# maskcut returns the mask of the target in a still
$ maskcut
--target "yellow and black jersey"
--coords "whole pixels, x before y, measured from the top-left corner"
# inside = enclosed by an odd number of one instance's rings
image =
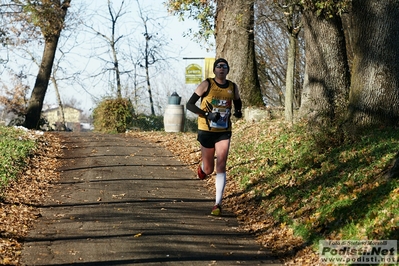
[[[201,101],[200,108],[206,112],[220,112],[220,119],[215,122],[207,120],[205,117],[199,116],[198,119],[198,130],[217,132],[231,131],[231,120],[230,120],[232,109],[232,104],[235,97],[235,84],[229,80],[223,85],[219,84],[213,79],[207,79],[209,83],[208,89],[206,93],[201,97]]]

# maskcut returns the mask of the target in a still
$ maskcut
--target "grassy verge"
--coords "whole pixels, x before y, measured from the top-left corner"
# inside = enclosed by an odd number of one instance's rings
[[[249,197],[250,202],[282,226],[288,226],[308,244],[317,246],[319,239],[399,239],[399,179],[387,179],[384,174],[399,150],[398,130],[390,129],[375,129],[353,142],[343,144],[337,147],[319,147],[311,137],[307,137],[303,125],[291,127],[278,122],[265,122],[261,125],[241,122],[237,123],[233,136],[232,147],[229,159],[230,174],[240,185],[241,192]]]
[[[33,133],[22,129],[10,127],[6,127],[0,126],[0,190],[1,192],[10,181],[15,179],[20,171],[26,166],[27,159],[34,149],[35,147],[35,139],[32,135]]]

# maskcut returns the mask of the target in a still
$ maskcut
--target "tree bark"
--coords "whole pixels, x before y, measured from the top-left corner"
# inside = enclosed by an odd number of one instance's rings
[[[338,119],[343,119],[346,113],[347,107],[347,100],[349,92],[350,82],[350,76],[345,44],[345,38],[340,18],[336,16],[328,19],[322,17],[318,17],[314,11],[308,10],[303,13],[304,25],[304,31],[306,43],[305,47],[306,61],[304,84],[302,96],[302,102],[299,113],[301,118],[307,119],[311,122],[315,122],[316,124],[336,121]]]
[[[115,38],[116,25],[117,21],[121,16],[122,14],[121,15],[122,8],[124,4],[124,1],[121,3],[119,11],[115,14],[113,14],[112,8],[112,4],[110,0],[108,0],[108,9],[109,13],[112,23],[112,33],[110,41],[111,51],[112,49],[113,62],[114,72],[115,70],[116,82],[117,98],[122,98],[122,89],[120,73],[119,63],[116,44],[122,36],[117,38]]]
[[[296,22],[295,6],[292,4],[287,8],[286,17],[286,26],[289,33],[289,40],[287,62],[286,79],[285,104],[285,121],[292,123],[293,121],[294,94],[295,75],[296,63],[296,58],[298,46],[298,35],[300,31],[301,27],[300,23]]]
[[[59,110],[61,117],[61,130],[65,131],[67,130],[65,118],[64,108],[59,91],[57,80],[55,77],[55,73],[53,71],[53,75],[51,78],[52,83],[53,83],[56,94],[57,99],[59,108]]]
[[[287,67],[286,78],[286,82],[285,105],[285,120],[292,123],[293,121],[293,113],[294,93],[294,87],[295,75],[294,77],[295,69],[295,64],[297,44],[297,38],[294,34],[290,34],[289,40],[288,53]]]
[[[399,118],[399,11],[399,0],[353,0],[352,7],[352,22],[353,29],[352,34],[354,56],[353,61],[351,88],[349,98],[349,117],[351,122],[360,127],[383,125],[389,126],[398,124]]]
[[[45,41],[45,44],[42,59],[31,96],[28,105],[24,123],[23,126],[29,129],[37,129],[41,126],[39,125],[43,103],[48,86],[59,38],[62,30],[64,20],[68,9],[70,5],[71,0],[64,0],[61,7],[59,3],[56,6],[60,8],[59,18],[57,18],[56,24],[53,29],[51,23],[55,18],[50,18],[47,23],[41,25]]]
[[[32,93],[28,105],[27,112],[25,118],[24,127],[31,129],[39,129],[39,123],[44,100],[45,96],[47,90],[55,55],[58,42],[59,36],[54,36],[54,37],[45,41],[44,51],[43,53],[42,60]]]
[[[237,83],[240,89],[241,98],[243,102],[243,106],[264,106],[257,72],[257,68],[255,55],[254,32],[254,2],[246,0],[217,0],[215,35],[216,41],[216,58],[222,57],[228,61],[230,66],[229,79]]]
[[[150,54],[149,50],[150,50],[149,42],[151,38],[148,32],[146,21],[143,19],[145,30],[145,34],[146,42],[144,55],[145,59],[145,65],[146,79],[147,89],[149,96],[151,112],[152,117],[153,116],[155,116],[155,112],[153,99],[152,94],[150,79],[149,71],[150,61],[149,63],[150,58]]]

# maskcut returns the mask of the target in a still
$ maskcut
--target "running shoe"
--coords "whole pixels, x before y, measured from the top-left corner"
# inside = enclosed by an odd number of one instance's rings
[[[199,165],[197,170],[198,178],[202,180],[206,178],[207,176],[203,171],[201,168],[201,165]]]
[[[218,216],[221,214],[221,206],[218,204],[214,206],[211,212],[211,215]]]

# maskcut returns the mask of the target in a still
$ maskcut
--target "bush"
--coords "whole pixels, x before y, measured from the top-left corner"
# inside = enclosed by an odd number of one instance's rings
[[[191,118],[186,118],[185,121],[185,131],[188,132],[197,132],[198,127],[197,122],[197,118],[189,119]]]
[[[131,126],[129,128],[134,130],[147,131],[163,131],[164,129],[164,117],[162,116],[154,116],[150,115],[150,116],[142,114],[135,117],[133,118]],[[191,119],[185,118],[184,127],[184,131],[187,132],[197,132],[197,120],[195,119]]]
[[[8,127],[0,126],[0,193],[0,198],[2,197],[1,193],[10,181],[16,179],[21,170],[23,169],[27,161],[27,157],[34,151],[36,144],[35,140],[30,137],[29,132],[21,129],[17,129],[13,127]]]
[[[141,131],[162,131],[164,128],[163,120],[163,116],[148,116],[143,114],[136,117],[132,120],[131,128],[139,129]]]
[[[125,98],[119,98],[113,99],[107,98],[100,102],[98,106],[94,109],[93,114],[93,120],[94,130],[99,132],[110,133],[121,133],[125,132],[128,127],[132,122],[134,110],[133,106],[130,100]]]

